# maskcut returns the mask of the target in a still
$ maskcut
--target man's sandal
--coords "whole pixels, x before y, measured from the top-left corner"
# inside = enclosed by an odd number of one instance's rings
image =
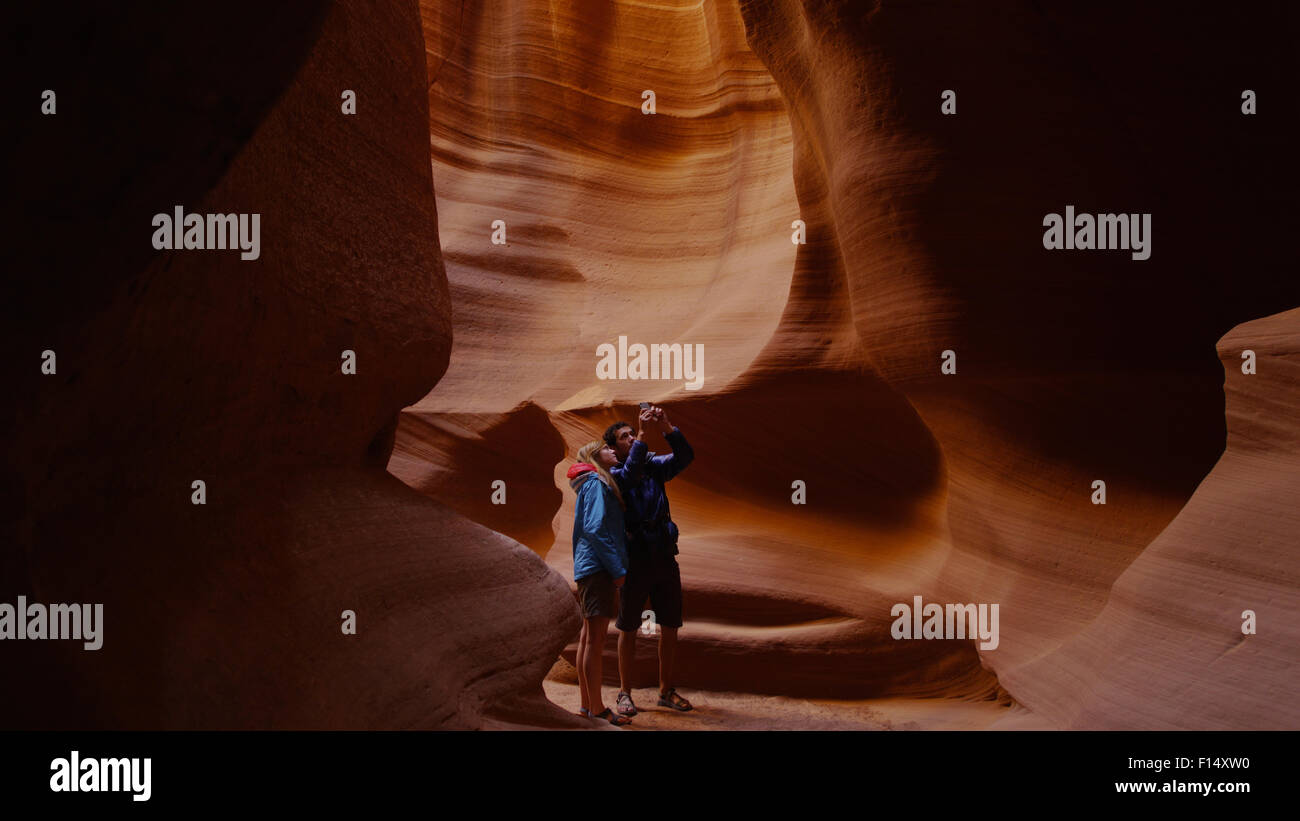
[[[593,718],[606,720],[611,724],[617,726],[622,726],[631,723],[631,719],[625,716],[614,714],[608,707],[605,710],[592,716]]]
[[[668,707],[672,709],[684,712],[692,710],[692,705],[684,698],[678,694],[674,688],[670,688],[669,690],[660,694],[658,701],[658,705]]]
[[[625,691],[620,691],[617,696],[616,703],[617,712],[625,716],[635,716],[638,712],[630,693]]]

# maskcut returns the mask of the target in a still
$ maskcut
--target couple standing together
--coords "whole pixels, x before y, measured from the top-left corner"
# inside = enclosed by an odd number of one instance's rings
[[[603,438],[582,447],[567,475],[577,495],[573,535],[574,575],[584,619],[578,645],[577,662],[582,707],[579,714],[619,725],[628,724],[637,712],[632,696],[636,634],[641,625],[642,608],[648,599],[660,632],[658,705],[681,711],[692,710],[690,703],[675,691],[672,682],[678,629],[682,624],[682,588],[677,560],[677,527],[671,520],[665,484],[691,463],[694,453],[679,429],[671,425],[663,408],[642,403],[636,429],[621,420],[608,427]],[[610,617],[618,629],[618,665],[620,685],[614,712],[605,707],[601,692],[603,650]],[[669,454],[648,453],[645,437],[647,428],[660,430],[673,451]]]

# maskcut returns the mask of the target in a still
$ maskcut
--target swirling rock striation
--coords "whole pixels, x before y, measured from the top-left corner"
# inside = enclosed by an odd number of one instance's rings
[[[692,686],[820,696],[922,695],[1001,700],[1004,687],[1041,727],[1255,727],[1271,709],[1285,727],[1300,724],[1281,691],[1296,658],[1276,636],[1227,654],[1244,609],[1264,598],[1274,623],[1294,619],[1294,558],[1277,545],[1289,479],[1246,478],[1266,463],[1239,461],[1224,430],[1223,376],[1214,345],[1234,325],[1300,304],[1282,198],[1296,167],[1278,120],[1239,112],[1243,87],[1277,102],[1286,63],[1285,10],[1263,6],[1168,14],[1088,5],[855,3],[839,0],[577,6],[563,12],[520,0],[463,6],[460,39],[429,35],[451,12],[425,3],[432,143],[456,334],[449,375],[399,423],[396,454],[457,453],[420,479],[413,458],[393,467],[407,483],[434,482],[448,503],[494,529],[515,528],[560,573],[568,573],[571,503],[560,462],[540,485],[532,461],[506,456],[556,444],[536,413],[541,408],[569,454],[642,399],[663,400],[696,448],[698,462],[671,485],[689,610],[680,667]],[[597,379],[594,350],[621,335],[642,342],[704,342],[708,372],[703,388]],[[1000,604],[999,648],[977,652],[973,642],[896,642],[888,636],[890,604],[912,599]],[[1042,218],[1065,209],[1153,214],[1152,256],[1044,249]],[[485,474],[456,489],[460,466],[478,462],[524,493],[528,527],[483,504]],[[1234,532],[1189,528],[1252,480],[1266,490]],[[1288,391],[1283,356],[1249,395],[1275,402]],[[1167,651],[1151,653],[1155,624],[1181,624]],[[1210,588],[1233,599],[1211,613],[1188,598]],[[547,540],[539,522],[556,489],[564,496]],[[1266,684],[1246,699],[1224,698],[1253,674]],[[807,244],[786,247],[793,218],[806,221]],[[499,217],[516,239],[493,247],[490,224]],[[637,110],[643,88],[657,90],[658,115]],[[1158,577],[1173,560],[1192,575],[1176,583]],[[808,505],[789,504],[794,480],[807,482]],[[1286,422],[1269,446],[1286,463]],[[944,90],[956,90],[957,115],[940,112]],[[957,374],[940,374],[942,352],[956,352]],[[1254,572],[1262,562],[1281,569],[1267,585]],[[1097,479],[1107,482],[1106,505],[1091,503]],[[1224,566],[1244,542],[1259,553]]]
[[[426,67],[416,5],[338,3],[278,12],[236,2],[233,7],[87,13],[66,30],[25,11],[23,49],[33,75],[58,89],[58,115],[22,122],[32,170],[19,178],[27,213],[17,289],[30,313],[9,326],[25,364],[47,346],[57,352],[57,375],[20,368],[6,460],[9,500],[0,599],[104,603],[104,648],[90,653],[68,642],[4,641],[3,726],[50,728],[466,728],[575,721],[545,701],[540,682],[579,619],[562,581],[526,548],[405,487],[386,472],[399,410],[426,394],[446,369],[452,328],[429,163]],[[262,255],[252,262],[226,251],[150,251],[150,216],[179,204],[196,213],[260,213]],[[356,91],[357,114],[341,112],[343,90]],[[356,352],[356,375],[341,372],[343,351]],[[205,482],[206,504],[191,504],[194,480]],[[355,635],[342,633],[344,610],[356,614]]]

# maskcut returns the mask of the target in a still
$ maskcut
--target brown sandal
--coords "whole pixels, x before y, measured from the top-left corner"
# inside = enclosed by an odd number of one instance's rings
[[[625,716],[614,714],[608,707],[605,710],[598,714],[591,716],[594,718],[607,720],[611,724],[617,726],[622,726],[631,723],[631,719]]]
[[[669,690],[660,694],[658,702],[658,706],[665,706],[683,712],[693,709],[692,705],[684,698],[678,694],[674,688],[670,688]]]

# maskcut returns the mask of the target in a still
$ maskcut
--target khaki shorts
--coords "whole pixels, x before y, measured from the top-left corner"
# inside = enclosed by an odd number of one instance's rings
[[[615,587],[612,579],[608,572],[602,570],[581,579],[577,580],[578,598],[584,618],[614,618],[617,614]]]

